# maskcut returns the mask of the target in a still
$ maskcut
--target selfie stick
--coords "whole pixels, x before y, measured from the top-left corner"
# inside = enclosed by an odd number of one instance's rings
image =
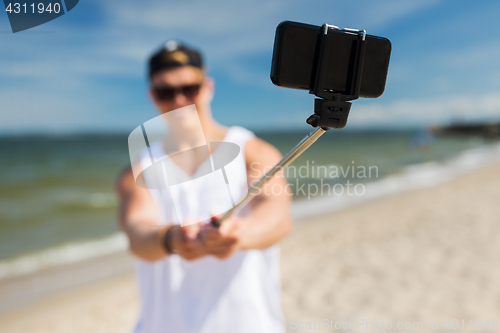
[[[246,196],[237,204],[229,210],[219,219],[212,222],[212,226],[219,227],[223,222],[226,219],[241,207],[246,205],[253,197],[254,192],[258,189],[268,180],[273,177],[276,173],[290,164],[307,149],[321,136],[329,129],[318,127],[301,140],[291,151],[282,158],[280,162],[279,162],[255,184],[250,188]]]
[[[361,76],[365,51],[365,42],[366,30],[342,29],[332,25],[324,24],[323,29],[314,86],[310,93],[322,98],[315,99],[314,112],[305,122],[316,128],[305,137],[287,154],[265,175],[255,184],[250,188],[246,196],[237,204],[230,209],[220,219],[214,219],[211,223],[214,227],[218,227],[230,216],[242,207],[246,205],[253,197],[256,191],[279,171],[290,164],[306,150],[321,136],[330,128],[343,128],[346,124],[351,105],[352,104],[346,101],[353,100],[358,98],[361,81]],[[326,87],[327,78],[328,54],[327,50],[331,50],[333,40],[328,32],[332,30],[341,31],[358,34],[359,38],[357,44],[350,88],[348,94],[340,94],[333,91]]]

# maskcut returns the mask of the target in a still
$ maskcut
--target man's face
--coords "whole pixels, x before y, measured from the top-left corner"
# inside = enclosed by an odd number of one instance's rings
[[[213,88],[212,82],[206,79],[201,71],[189,66],[185,66],[167,70],[154,74],[151,80],[151,86],[150,93],[155,104],[161,113],[165,113],[176,109],[190,105],[195,104],[198,110],[202,109],[209,104],[212,98]]]

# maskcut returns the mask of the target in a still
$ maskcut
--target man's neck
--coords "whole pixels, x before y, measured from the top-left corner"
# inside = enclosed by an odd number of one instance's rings
[[[207,144],[210,142],[219,142],[223,140],[227,132],[228,128],[219,124],[212,120],[201,121],[202,132],[199,127],[193,128],[171,128],[171,134],[165,144],[166,151],[169,153],[181,151],[185,151],[192,148],[202,146]]]

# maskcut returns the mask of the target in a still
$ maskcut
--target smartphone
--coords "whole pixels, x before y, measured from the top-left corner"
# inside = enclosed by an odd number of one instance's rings
[[[275,85],[290,88],[313,91],[316,78],[323,32],[323,27],[289,21],[284,21],[279,24],[276,31],[271,70],[271,80]],[[322,51],[328,54],[328,62],[324,68],[325,87],[335,93],[348,95],[352,94],[351,83],[353,79],[354,63],[359,38],[358,34],[346,31],[329,28],[328,33],[331,42],[327,44],[328,49]],[[383,94],[387,77],[391,48],[391,44],[388,39],[371,35],[366,35],[365,53],[361,76],[361,83],[359,89],[359,97],[377,98]]]

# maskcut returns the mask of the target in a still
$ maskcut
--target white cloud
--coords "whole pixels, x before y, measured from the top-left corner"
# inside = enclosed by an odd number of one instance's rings
[[[123,123],[140,123],[144,113],[139,110],[132,114],[125,113],[118,108],[123,106],[116,102],[124,99],[123,92],[119,89],[108,88],[105,92],[106,99],[100,98],[101,91],[99,87],[89,87],[85,82],[79,82],[78,87],[72,86],[65,88],[64,83],[34,88],[24,86],[23,89],[7,88],[0,91],[0,134],[9,133],[15,133],[23,130],[59,133],[63,132],[114,129],[123,129]],[[143,111],[152,111],[148,109]]]
[[[376,29],[375,30],[385,29],[393,23],[416,13],[430,8],[443,1],[440,0],[428,0],[410,1],[388,0],[377,1],[367,0],[347,3],[349,2],[340,2],[339,7],[347,13],[349,21],[356,25],[350,28]],[[357,8],[357,10],[353,10],[352,6]]]
[[[499,38],[495,38],[485,43],[481,43],[478,45],[462,45],[461,49],[455,49],[451,51],[447,51],[440,54],[435,55],[434,58],[439,64],[441,66],[457,70],[461,70],[475,68],[488,63],[496,63],[500,57],[500,45],[498,44]]]
[[[500,95],[495,93],[491,93],[476,97],[469,95],[449,95],[431,99],[407,100],[399,100],[392,102],[383,104],[379,103],[374,103],[359,105],[353,105],[349,118],[349,123],[354,126],[361,126],[372,125],[376,126],[395,125],[409,126],[414,125],[446,125],[455,120],[465,121],[486,120],[493,119],[500,120]]]

